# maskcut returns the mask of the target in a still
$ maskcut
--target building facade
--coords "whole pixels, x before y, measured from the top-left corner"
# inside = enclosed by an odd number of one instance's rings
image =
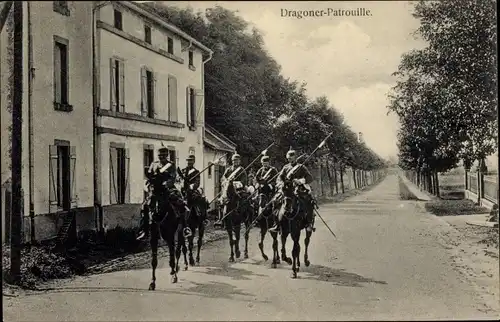
[[[93,114],[92,93],[92,2],[54,1],[43,2],[27,1],[23,3],[23,80],[22,171],[24,199],[24,242],[48,239],[55,236],[65,220],[73,221],[72,230],[95,228],[93,182],[92,118]],[[10,178],[11,115],[12,97],[11,78],[13,74],[13,24],[12,11],[2,32],[0,46],[1,84],[2,156],[2,193],[9,189],[5,184]],[[2,214],[6,213],[5,209],[8,203],[2,195]]]
[[[231,155],[236,152],[236,144],[217,131],[213,128],[205,124],[204,139],[204,161],[203,168],[210,167],[204,172],[202,184],[205,195],[209,202],[213,200],[219,193],[221,189],[221,179],[227,165],[227,161],[230,160]],[[212,202],[209,207],[214,210],[216,203]],[[213,165],[209,167],[210,164],[214,164]]]
[[[144,196],[145,171],[156,158],[158,149],[164,144],[171,152],[171,160],[182,169],[186,164],[185,158],[190,154],[194,154],[198,164],[204,164],[203,136],[204,120],[204,89],[203,82],[204,64],[211,58],[212,52],[199,42],[175,27],[166,23],[159,17],[129,1],[115,1],[98,4],[95,15],[96,94],[95,108],[97,112],[95,152],[96,158],[96,203],[99,209],[97,215],[99,226],[107,229],[136,226],[138,215]]]

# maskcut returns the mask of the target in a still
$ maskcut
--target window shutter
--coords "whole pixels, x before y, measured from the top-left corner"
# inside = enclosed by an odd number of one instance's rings
[[[117,109],[116,103],[117,104],[115,95],[116,93],[116,78],[115,80],[116,70],[115,59],[111,58],[110,58],[110,110],[114,111],[118,110]]]
[[[117,155],[117,150],[114,148],[110,148],[110,157],[109,161],[110,171],[109,179],[110,185],[110,204],[116,204],[117,202],[117,195],[118,197],[117,188]]]
[[[146,70],[143,66],[141,69],[141,110],[142,116],[147,116],[147,79]]]
[[[70,150],[70,196],[71,208],[75,208],[77,207],[76,180],[76,147],[71,145]]]
[[[119,65],[119,78],[120,76],[119,83],[119,100],[120,104],[119,109],[120,113],[125,111],[125,85],[124,66],[124,62],[120,60]]]
[[[156,119],[158,115],[157,113],[159,106],[157,81],[158,77],[158,73],[153,73],[153,100],[154,98],[153,105],[153,114]]]
[[[190,97],[191,97],[190,107],[191,113],[191,125],[194,127],[196,127],[197,119],[197,113],[196,90],[194,89],[192,89]]]
[[[58,153],[57,146],[51,144],[49,147],[49,205],[58,205],[57,196],[57,173],[58,157]]]
[[[130,203],[130,160],[129,149],[125,149],[125,198],[124,203]]]
[[[191,123],[191,122],[190,115],[191,117],[190,110],[190,89],[188,86],[186,89],[186,118],[187,126],[189,127]]]
[[[57,43],[54,43],[54,80],[53,78],[54,86],[54,102],[58,103],[62,103],[61,100],[61,84],[62,86],[61,77],[61,50]]]
[[[169,94],[168,101],[168,106],[169,120],[174,122],[178,122],[178,117],[177,96],[177,80],[174,76],[169,76],[168,85],[168,96]]]

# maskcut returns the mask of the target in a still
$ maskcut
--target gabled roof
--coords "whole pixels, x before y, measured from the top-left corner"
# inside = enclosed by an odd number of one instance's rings
[[[230,140],[222,134],[209,125],[205,124],[204,131],[205,131],[204,136],[204,145],[212,148],[217,150],[221,150],[229,152],[234,152],[236,149],[236,144]]]
[[[194,38],[190,36],[175,26],[168,23],[164,21],[164,19],[149,10],[144,9],[144,5],[142,5],[133,1],[116,1],[126,7],[150,19],[159,25],[183,38],[199,48],[210,54],[213,54],[213,51]]]

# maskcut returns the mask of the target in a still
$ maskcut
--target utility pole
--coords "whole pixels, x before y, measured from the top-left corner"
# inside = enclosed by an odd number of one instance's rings
[[[11,159],[12,181],[12,208],[11,231],[11,269],[11,276],[15,282],[20,281],[22,225],[24,197],[22,191],[22,126],[23,80],[23,1],[13,1],[14,34],[13,38],[14,44],[14,56],[13,61],[14,65],[12,90],[13,94],[12,119],[12,146]]]
[[[4,1],[4,3],[0,11],[0,34],[3,30],[3,28],[6,21],[10,12],[11,6],[12,8],[12,2],[14,1]]]

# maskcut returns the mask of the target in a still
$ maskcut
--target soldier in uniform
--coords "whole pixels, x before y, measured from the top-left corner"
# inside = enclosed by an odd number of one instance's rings
[[[274,190],[277,177],[278,171],[275,167],[271,166],[269,162],[270,160],[269,156],[265,155],[261,157],[261,161],[262,167],[257,171],[256,176],[256,180],[259,185],[259,186],[267,184]]]
[[[181,213],[184,213],[187,209],[177,189],[175,188],[176,172],[174,164],[168,160],[169,152],[167,148],[163,147],[159,149],[158,160],[151,163],[150,167],[147,174],[147,178],[149,189],[149,203],[148,207],[149,211],[143,211],[141,221],[141,230],[137,239],[141,240],[148,236],[149,236],[149,224],[151,219],[154,214],[164,214],[167,209],[167,202],[171,202],[174,207]]]
[[[241,193],[246,191],[247,179],[247,174],[243,166],[240,165],[241,159],[240,155],[235,152],[231,158],[232,162],[231,166],[227,167],[222,177],[223,194],[220,198],[222,205],[225,205],[227,201],[227,197],[225,192],[227,184],[233,184],[237,193]],[[216,223],[217,226],[222,224],[219,219]]]
[[[309,197],[305,203],[307,208],[306,222],[307,220],[306,229],[309,232],[313,231],[314,213],[314,206],[311,191],[309,185],[313,180],[312,176],[306,167],[300,163],[297,162],[297,156],[294,150],[291,149],[287,152],[286,157],[289,163],[288,163],[283,167],[278,176],[278,186],[281,191],[285,183],[292,183],[296,188],[294,192],[296,196],[300,195],[299,191],[301,190],[307,193]],[[269,231],[276,232],[280,230],[280,224],[283,218],[284,211],[280,211],[278,217],[277,223],[269,229]]]
[[[184,185],[182,189],[182,194],[186,197],[188,205],[190,209],[194,206],[199,205],[204,202],[205,202],[204,198],[198,190],[200,186],[200,171],[194,167],[195,161],[195,155],[190,155],[186,158],[187,164],[186,168],[182,169],[181,172],[184,179]],[[198,214],[205,223],[205,225],[207,224],[206,213],[205,211],[202,211]],[[202,206],[201,209],[205,209]]]

